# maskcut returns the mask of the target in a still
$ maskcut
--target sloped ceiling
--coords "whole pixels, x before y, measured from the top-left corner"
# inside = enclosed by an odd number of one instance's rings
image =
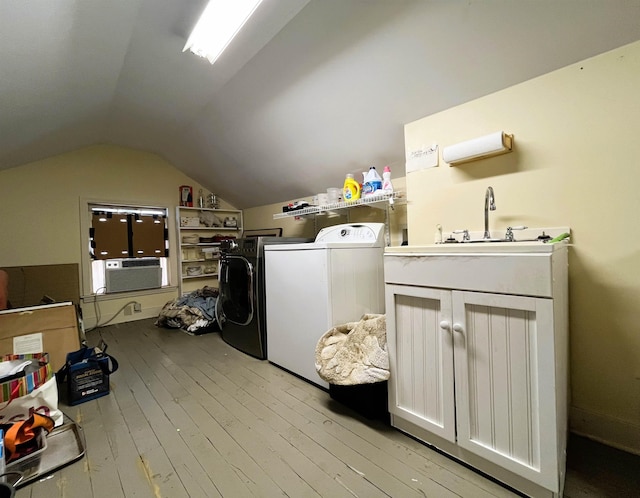
[[[201,0],[0,0],[0,170],[92,144],[111,143],[155,152],[240,209],[307,196],[342,183],[345,172],[364,170],[369,165],[404,165],[403,124],[640,39],[640,0],[266,0],[232,45],[214,65],[181,50],[205,2]]]

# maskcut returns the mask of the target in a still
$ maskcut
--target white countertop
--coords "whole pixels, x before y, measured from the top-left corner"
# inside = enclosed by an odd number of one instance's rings
[[[465,242],[424,245],[393,246],[385,248],[385,254],[409,255],[442,254],[494,254],[517,253],[550,253],[569,244],[570,238],[551,244],[535,240],[530,240],[518,242],[516,238],[529,238],[534,239],[543,232],[553,238],[565,233],[570,233],[570,227],[557,227],[553,228],[532,228],[515,232],[516,242]],[[479,240],[482,234],[481,232],[471,232],[471,240]],[[458,240],[462,241],[462,235],[458,235]]]
[[[475,253],[490,254],[513,253],[550,253],[559,248],[568,245],[568,238],[563,241],[551,244],[540,242],[491,242],[439,244],[420,246],[394,246],[385,248],[385,255],[394,254],[406,256],[412,254],[416,255],[433,254],[471,254]]]

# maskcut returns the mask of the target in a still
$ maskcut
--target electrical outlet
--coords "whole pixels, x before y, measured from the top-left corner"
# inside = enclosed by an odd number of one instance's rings
[[[140,312],[142,311],[142,307],[141,303],[139,303],[135,302],[133,306],[134,312]]]

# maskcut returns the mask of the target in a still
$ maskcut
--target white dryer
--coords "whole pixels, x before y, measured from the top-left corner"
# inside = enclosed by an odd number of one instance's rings
[[[366,313],[384,313],[384,287],[383,260],[385,232],[383,223],[340,224],[325,228],[319,232],[314,242],[301,244],[271,245],[265,247],[265,266],[267,333],[267,356],[269,361],[321,387],[328,388],[329,384],[319,377],[315,368],[315,347],[320,337],[332,327],[343,323],[357,321]]]

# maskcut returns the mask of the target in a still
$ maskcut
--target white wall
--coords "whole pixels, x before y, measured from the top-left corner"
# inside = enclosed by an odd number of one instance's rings
[[[23,266],[68,263],[78,263],[83,281],[81,254],[87,241],[81,231],[80,220],[86,199],[169,208],[170,255],[176,256],[175,206],[179,203],[179,185],[192,185],[196,196],[200,186],[157,155],[113,146],[101,145],[82,149],[13,168],[0,171],[0,265],[5,266]],[[144,291],[115,299],[108,296],[100,300],[97,310],[90,298],[85,299],[82,308],[86,327],[95,326],[95,316],[100,315],[102,323],[109,319],[127,302],[134,299],[142,304],[142,313],[130,314],[129,308],[110,323],[157,316],[164,303],[177,296],[176,264],[174,259],[170,269],[173,287],[162,292]],[[85,288],[84,295],[90,294],[90,289]]]
[[[573,430],[640,454],[640,238],[640,196],[637,191],[640,181],[640,43],[634,43],[485,97],[405,125],[406,148],[413,149],[435,142],[442,147],[499,130],[515,134],[515,151],[510,154],[453,167],[441,161],[439,167],[407,174],[409,243],[413,245],[432,244],[435,224],[442,224],[446,233],[456,229],[483,230],[484,194],[488,185],[495,189],[497,209],[489,215],[492,232],[502,235],[507,226],[571,226],[572,234],[570,256],[570,302],[572,414],[571,423]]]

